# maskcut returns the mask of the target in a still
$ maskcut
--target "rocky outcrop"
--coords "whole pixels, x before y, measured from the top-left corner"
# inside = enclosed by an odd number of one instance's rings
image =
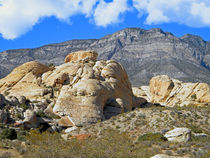
[[[160,103],[166,100],[174,87],[174,84],[172,80],[166,75],[161,75],[163,76],[158,76],[154,77],[150,80],[150,84],[149,84],[151,96],[152,96],[151,101],[152,102],[156,103]]]
[[[24,96],[28,98],[32,99],[32,97],[39,96],[43,95],[47,89],[45,88],[41,88],[40,85],[41,79],[41,75],[45,72],[49,71],[50,69],[49,67],[36,61],[32,61],[24,64],[14,69],[9,75],[4,78],[0,80],[0,93],[7,95],[18,96]]]
[[[71,126],[92,123],[109,118],[120,113],[129,111],[148,102],[144,99],[134,97],[132,92],[130,83],[125,69],[117,62],[113,60],[104,60],[96,61],[97,55],[96,51],[80,51],[72,53],[67,56],[65,61],[66,63],[56,67],[51,68],[35,61],[24,64],[15,69],[6,77],[0,80],[0,93],[4,94],[7,93],[7,98],[16,105],[23,104],[28,100],[31,106],[35,112],[39,112],[40,109],[45,110],[49,115],[52,111],[63,118],[59,121],[60,126],[70,127]]]
[[[96,61],[98,56],[98,53],[94,51],[79,51],[77,52],[68,54],[65,59],[64,61],[66,62],[64,63],[77,61],[87,59],[94,61]]]
[[[186,142],[190,140],[191,138],[191,130],[187,128],[176,128],[166,133],[164,136],[165,137],[169,140],[167,141],[180,142]]]
[[[147,86],[143,86],[139,88],[133,88],[133,92],[135,96],[146,98],[149,102],[163,104],[161,105],[172,106],[186,106],[190,105],[201,106],[209,105],[210,101],[210,89],[208,84],[204,83],[184,83],[181,81],[174,79],[172,79],[165,75],[161,75],[163,76],[158,76],[154,77],[150,80],[150,84],[146,89],[145,87]]]
[[[84,60],[80,60],[64,64],[56,68],[47,78],[43,80],[46,84],[55,85],[60,81],[61,76],[65,74],[67,76],[61,89],[60,94],[53,110],[53,111],[61,116],[70,116],[76,125],[96,122],[120,113],[132,110],[133,102],[133,95],[131,89],[131,85],[128,79],[127,74],[124,69],[120,64],[115,61],[111,60],[105,61],[99,61],[95,62],[91,60],[85,58]],[[53,75],[56,73],[58,75]]]

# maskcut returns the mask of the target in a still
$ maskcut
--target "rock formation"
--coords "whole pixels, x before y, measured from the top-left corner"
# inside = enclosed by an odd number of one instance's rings
[[[44,107],[48,109],[53,108],[53,112],[62,117],[63,121],[59,121],[63,124],[68,124],[69,127],[72,124],[80,125],[90,123],[92,123],[109,118],[114,115],[131,110],[137,106],[146,102],[146,100],[139,99],[133,96],[130,83],[126,72],[122,66],[118,62],[111,60],[104,60],[96,61],[97,55],[96,51],[78,51],[80,52],[75,52],[68,55],[65,60],[66,63],[54,68],[51,68],[38,62],[34,61],[26,63],[14,69],[11,74],[0,80],[0,93],[6,94],[8,99],[12,97],[17,100],[17,105],[20,103],[17,98],[24,98],[30,101],[34,111],[39,111],[39,107]],[[65,118],[71,118],[67,122]],[[54,103],[54,105],[50,104]]]
[[[146,99],[150,102],[155,103],[157,103],[168,106],[182,106],[187,105],[185,106],[192,105],[201,106],[208,105],[210,102],[210,89],[208,84],[204,83],[184,83],[181,81],[174,79],[172,79],[165,75],[164,75],[154,77],[150,80],[150,84],[148,87],[144,86],[143,86],[139,88],[133,88],[133,92],[135,96],[141,97]]]
[[[88,58],[90,59],[88,60],[96,61],[98,56],[98,53],[94,51],[79,51],[76,53],[71,53],[67,55],[64,61],[66,62],[64,63],[71,62],[82,60]]]
[[[53,110],[53,111],[61,116],[70,116],[75,124],[77,125],[81,124],[97,122],[97,120],[101,120],[123,112],[132,110],[133,102],[133,97],[131,89],[131,85],[128,79],[128,77],[124,69],[120,64],[116,62],[111,60],[105,61],[98,61],[96,62],[90,58],[89,59],[85,54],[83,59],[80,57],[78,61],[73,60],[73,61],[62,65],[58,67],[47,77],[43,78],[44,84],[53,86],[61,83],[65,83],[62,87],[57,101]],[[82,52],[76,52],[71,56],[76,56]]]
[[[169,140],[167,141],[180,142],[186,142],[190,140],[191,138],[191,130],[187,128],[176,128],[172,130],[167,132],[164,136],[165,137]]]
[[[15,96],[24,96],[31,99],[36,96],[43,94],[45,90],[43,89],[45,88],[40,88],[41,80],[41,75],[46,72],[50,70],[51,69],[47,66],[36,61],[32,61],[32,62],[25,63],[22,65],[14,69],[9,75],[4,78],[0,80],[0,93],[7,95],[9,94]]]

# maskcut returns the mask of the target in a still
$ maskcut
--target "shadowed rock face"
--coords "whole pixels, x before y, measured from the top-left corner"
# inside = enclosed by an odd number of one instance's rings
[[[189,82],[204,82],[210,84],[210,43],[197,36],[190,35],[188,34],[180,38],[176,37],[170,33],[164,32],[160,29],[145,30],[138,28],[128,28],[115,33],[111,35],[108,35],[100,39],[82,40],[73,40],[57,44],[47,45],[39,48],[31,49],[10,50],[0,53],[0,77],[6,76],[13,68],[26,62],[36,60],[46,64],[53,63],[56,65],[62,64],[65,57],[71,52],[79,50],[96,50],[99,55],[99,59],[108,60],[112,59],[122,64],[125,68],[133,85],[138,86],[148,84],[149,80],[154,76],[165,74],[173,78]]]

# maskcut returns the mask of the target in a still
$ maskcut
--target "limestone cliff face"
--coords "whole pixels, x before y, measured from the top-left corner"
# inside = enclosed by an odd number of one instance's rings
[[[0,53],[0,77],[6,76],[12,69],[26,62],[34,60],[47,64],[53,63],[56,65],[62,64],[65,57],[71,52],[79,50],[96,50],[99,55],[99,59],[106,60],[112,59],[122,64],[125,68],[133,85],[139,86],[148,84],[150,79],[154,76],[161,75],[166,75],[186,82],[204,82],[210,84],[210,43],[197,36],[190,35],[188,34],[180,38],[176,37],[170,33],[162,31],[161,29],[156,29],[146,30],[138,28],[129,28],[117,32],[111,35],[108,35],[100,39],[82,40],[73,40],[57,44],[47,45],[39,48],[31,49],[9,50]]]
[[[80,52],[75,52],[67,56],[66,63],[56,67],[51,68],[36,61],[28,62],[16,68],[6,77],[0,80],[0,93],[10,96],[14,96],[18,97],[23,96],[30,100],[41,100],[46,99],[51,103],[56,102],[53,106],[53,112],[63,117],[68,118],[76,125],[80,125],[97,122],[99,120],[107,119],[122,112],[131,111],[135,106],[139,106],[137,100],[133,104],[133,95],[130,83],[126,72],[122,65],[113,60],[104,60],[96,61],[97,53],[93,51],[78,51]]]

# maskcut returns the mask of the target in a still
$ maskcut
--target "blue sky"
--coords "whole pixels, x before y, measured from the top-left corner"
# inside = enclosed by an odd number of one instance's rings
[[[210,0],[128,0],[0,0],[0,52],[8,49],[27,48],[32,48],[41,46],[46,44],[62,42],[73,39],[85,39],[100,38],[106,35],[128,27],[139,27],[144,29],[159,28],[172,33],[179,37],[187,33],[198,35],[202,37],[206,40],[210,41]]]

